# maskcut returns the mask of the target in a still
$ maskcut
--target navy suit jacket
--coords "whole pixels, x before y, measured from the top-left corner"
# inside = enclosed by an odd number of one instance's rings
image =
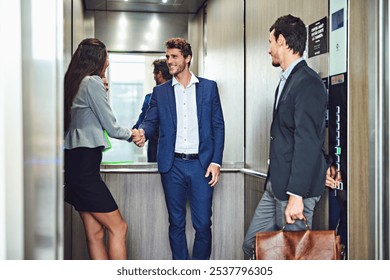
[[[149,139],[148,141],[147,156],[148,162],[156,162],[157,160],[157,146],[158,138],[159,134],[157,130],[154,136]],[[141,111],[141,112],[137,121],[133,128],[138,129],[140,124],[141,124],[145,117],[147,109],[148,109],[151,95],[151,93],[150,93],[145,96],[145,97]]]
[[[305,61],[302,61],[294,67],[285,84],[276,109],[273,114],[273,120],[271,126],[270,155],[270,162],[267,179],[271,181],[273,191],[276,197],[281,200],[288,200],[288,192],[299,195],[304,198],[318,196],[323,194],[325,187],[325,177],[327,165],[323,148],[325,137],[325,117],[327,106],[327,95],[325,87],[319,76],[307,65]]]
[[[224,145],[224,119],[218,90],[216,82],[198,77],[200,83],[196,83],[196,98],[198,122],[199,140],[199,159],[203,168],[207,169],[211,162],[222,165],[222,160]],[[175,95],[171,79],[165,83],[157,86],[154,88],[146,115],[144,120],[140,126],[145,131],[145,135],[147,139],[153,136],[156,130],[159,129],[158,152],[157,159],[159,172],[164,173],[169,171],[172,166],[174,159],[175,146],[177,127],[177,119]]]

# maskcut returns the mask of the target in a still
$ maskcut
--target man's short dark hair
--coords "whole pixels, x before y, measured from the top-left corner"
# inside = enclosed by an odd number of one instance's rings
[[[158,74],[156,73],[161,72],[164,79],[164,80],[168,81],[168,80],[172,79],[172,75],[169,73],[169,69],[166,62],[166,59],[157,59],[153,61],[154,70],[153,73]]]
[[[289,49],[293,50],[293,54],[299,53],[300,56],[303,56],[304,51],[306,47],[307,33],[306,27],[302,20],[289,14],[278,18],[275,23],[271,26],[269,30],[271,33],[274,29],[274,33],[275,39],[276,41],[281,33],[285,37],[286,43]]]

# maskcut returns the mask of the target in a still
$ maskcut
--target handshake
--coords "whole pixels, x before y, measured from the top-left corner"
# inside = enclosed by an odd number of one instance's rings
[[[132,129],[132,141],[139,147],[143,147],[145,143],[146,139],[145,138],[145,133],[143,129]]]

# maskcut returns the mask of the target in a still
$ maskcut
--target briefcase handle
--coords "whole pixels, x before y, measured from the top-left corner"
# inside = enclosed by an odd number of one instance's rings
[[[296,222],[303,222],[305,224],[305,228],[307,228],[304,230],[310,230],[309,226],[307,222],[306,218],[302,219],[296,219],[294,223],[292,224],[287,224],[287,223],[283,226],[281,230],[284,231],[290,231],[285,229],[287,228],[285,227],[289,228],[287,227],[291,226],[295,225]]]

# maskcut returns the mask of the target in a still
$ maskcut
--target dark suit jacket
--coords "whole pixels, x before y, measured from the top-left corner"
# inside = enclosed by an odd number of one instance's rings
[[[156,162],[157,160],[157,144],[159,135],[158,130],[158,128],[155,134],[155,135],[148,140],[148,144],[147,153],[148,162]],[[141,111],[141,112],[137,121],[133,128],[138,129],[140,124],[141,124],[145,117],[147,109],[148,109],[151,95],[151,93],[150,93],[145,96],[145,97]]]
[[[325,188],[325,177],[327,166],[323,149],[325,137],[325,118],[327,102],[327,95],[325,87],[321,79],[312,69],[308,67],[305,61],[302,61],[295,66],[286,82],[280,97],[278,106],[274,111],[271,129],[270,154],[270,164],[267,178],[271,181],[273,191],[276,197],[281,200],[288,200],[287,191],[301,196],[305,198],[310,197],[318,196],[322,194]]]
[[[213,162],[222,165],[222,160],[224,145],[224,120],[217,86],[216,82],[202,78],[198,78],[200,82],[196,84],[196,99],[198,120],[199,142],[199,159],[203,168],[207,169],[210,163]],[[174,90],[172,86],[172,80],[154,88],[146,116],[140,127],[145,130],[145,135],[148,140],[155,132],[159,127],[158,153],[157,158],[159,172],[164,173],[169,171],[173,163],[174,158],[177,124],[176,106]]]

